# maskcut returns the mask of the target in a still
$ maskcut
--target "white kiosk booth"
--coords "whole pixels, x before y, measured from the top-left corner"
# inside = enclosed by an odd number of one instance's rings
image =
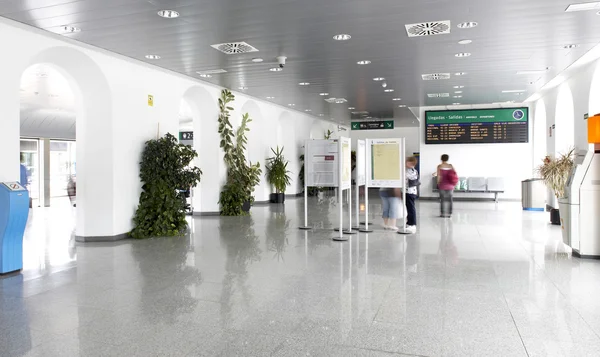
[[[574,160],[574,165],[566,186],[566,198],[560,201],[567,212],[561,212],[561,223],[563,231],[563,242],[573,248],[573,255],[584,258],[600,258],[600,158],[600,151],[594,150],[594,144],[590,144],[587,149],[578,151]]]

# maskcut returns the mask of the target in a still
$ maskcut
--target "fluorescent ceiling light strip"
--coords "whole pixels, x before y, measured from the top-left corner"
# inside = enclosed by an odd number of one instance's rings
[[[577,3],[569,5],[565,11],[566,12],[571,12],[588,11],[600,9],[600,2],[586,2],[584,3]]]
[[[526,90],[503,90],[502,93],[521,93],[526,92]]]

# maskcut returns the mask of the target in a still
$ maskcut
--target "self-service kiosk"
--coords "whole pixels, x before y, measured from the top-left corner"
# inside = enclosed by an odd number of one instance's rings
[[[29,211],[29,195],[27,190],[17,182],[8,182],[4,183],[0,183],[0,274],[7,274],[13,272],[22,270],[23,266],[23,238]]]
[[[600,211],[600,151],[596,150],[594,145],[590,144],[587,150],[578,151],[574,161],[574,165],[566,185],[566,198],[560,201],[566,212],[561,212],[561,217],[564,243],[572,247],[574,256],[587,257],[600,257]]]

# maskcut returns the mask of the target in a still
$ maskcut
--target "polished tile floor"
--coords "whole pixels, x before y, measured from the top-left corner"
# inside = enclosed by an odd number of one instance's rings
[[[25,246],[25,269],[21,275],[0,278],[0,356],[393,356],[599,356],[600,347],[600,262],[575,259],[561,243],[560,229],[549,225],[547,213],[522,212],[518,203],[457,203],[452,220],[437,219],[438,208],[436,202],[419,202],[419,232],[406,237],[379,229],[381,221],[375,217],[375,233],[352,235],[347,243],[333,242],[331,228],[337,219],[336,202],[310,200],[309,221],[316,229],[306,232],[297,229],[302,217],[302,200],[289,200],[284,208],[264,205],[252,208],[252,217],[234,218],[205,217],[191,219],[191,232],[187,237],[101,244],[75,244],[72,238],[73,213],[68,206],[34,210],[27,231]],[[370,207],[374,218],[381,210],[377,200]]]

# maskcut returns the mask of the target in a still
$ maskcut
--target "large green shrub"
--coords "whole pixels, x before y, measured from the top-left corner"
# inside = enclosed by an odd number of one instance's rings
[[[219,200],[221,215],[228,216],[236,216],[245,215],[246,213],[242,208],[245,202],[252,204],[254,200],[253,194],[255,186],[259,184],[262,171],[259,163],[253,164],[246,160],[246,147],[247,143],[246,132],[249,131],[248,124],[252,121],[247,113],[243,115],[241,124],[235,133],[230,120],[230,111],[234,109],[228,106],[236,97],[228,90],[223,90],[219,99],[220,114],[218,119],[219,123],[218,130],[221,137],[220,146],[224,152],[224,160],[227,167],[227,177],[225,185],[222,190]]]
[[[196,186],[201,179],[202,171],[197,167],[189,168],[190,162],[199,155],[192,147],[178,143],[177,139],[172,134],[166,134],[164,137],[146,142],[140,165],[140,178],[143,184],[138,207],[134,219],[134,228],[129,235],[134,238],[144,238],[164,236],[178,236],[184,234],[187,227],[185,216],[186,206],[185,197],[178,190],[186,190]]]

